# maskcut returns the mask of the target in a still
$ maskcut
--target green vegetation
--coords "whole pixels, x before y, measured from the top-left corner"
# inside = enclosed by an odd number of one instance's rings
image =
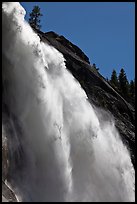
[[[128,100],[129,96],[129,83],[127,79],[126,74],[123,68],[120,70],[119,78],[118,76],[119,80],[119,88],[122,96],[127,100]]]
[[[107,78],[107,82],[109,82],[114,89],[118,92],[119,92],[122,97],[134,106],[135,106],[135,81],[131,80],[130,83],[128,82],[126,74],[124,69],[122,67],[119,74],[119,76],[117,76],[116,70],[113,69],[112,73],[111,78],[109,81]]]
[[[118,91],[119,85],[117,74],[115,70],[113,69],[110,81],[111,85]]]
[[[29,14],[30,16],[29,20],[29,24],[30,24],[32,28],[40,29],[41,27],[40,22],[40,20],[41,22],[40,17],[44,15],[41,14],[40,7],[38,6],[34,6],[34,7],[31,13]]]

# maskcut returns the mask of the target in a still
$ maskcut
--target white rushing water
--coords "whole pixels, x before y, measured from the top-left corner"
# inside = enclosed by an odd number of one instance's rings
[[[121,202],[128,201],[134,201],[134,171],[128,150],[123,144],[115,127],[113,120],[104,122],[99,115],[88,101],[84,91],[72,75],[66,68],[64,56],[54,48],[45,43],[41,42],[39,38],[24,19],[25,11],[19,3],[15,2],[5,2],[2,6],[2,34],[3,40],[2,44],[3,64],[3,82],[6,88],[4,96],[12,113],[20,125],[22,134],[19,134],[14,120],[10,119],[10,123],[12,128],[12,139],[10,142],[10,148],[11,152],[19,151],[20,146],[22,147],[24,154],[22,158],[22,168],[16,167],[16,162],[10,163],[11,179],[11,185],[20,201],[73,201],[110,202],[117,201]],[[16,159],[11,158],[13,162]]]

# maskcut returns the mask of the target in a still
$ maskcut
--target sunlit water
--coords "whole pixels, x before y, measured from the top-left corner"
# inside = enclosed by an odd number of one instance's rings
[[[18,2],[7,2],[2,4],[2,32],[3,42],[2,46],[3,62],[3,82],[5,89],[3,97],[7,103],[11,113],[10,121],[11,135],[6,134],[9,139],[10,158],[12,162],[10,162],[10,175],[11,173],[10,183],[20,201],[93,201],[98,202],[117,201],[121,202],[128,201],[134,201],[134,171],[128,150],[123,144],[115,127],[113,120],[103,121],[98,113],[88,101],[86,94],[80,85],[66,68],[64,56],[54,48],[45,43],[41,42],[37,34],[34,33],[31,28],[24,19],[25,11]],[[22,156],[15,160],[15,152],[19,152],[22,148]],[[21,164],[21,168],[17,164],[18,159]]]

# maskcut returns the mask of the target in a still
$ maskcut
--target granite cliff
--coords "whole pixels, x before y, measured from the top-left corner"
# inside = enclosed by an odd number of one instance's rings
[[[67,68],[79,82],[86,93],[88,97],[90,102],[96,106],[102,108],[108,112],[114,117],[116,124],[117,129],[118,129],[120,134],[123,141],[131,152],[131,156],[134,167],[135,167],[135,111],[134,107],[130,104],[112,88],[101,74],[90,64],[89,59],[83,52],[80,48],[73,44],[63,36],[59,35],[53,31],[44,33],[38,30],[34,30],[39,36],[43,42],[47,42],[61,52],[66,60],[66,66]]]

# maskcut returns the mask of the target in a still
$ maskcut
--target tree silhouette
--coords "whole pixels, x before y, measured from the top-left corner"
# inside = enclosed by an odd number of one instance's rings
[[[30,24],[32,28],[40,29],[41,27],[40,22],[40,20],[41,22],[40,17],[44,15],[41,14],[40,7],[38,6],[34,6],[34,7],[31,13],[29,14],[30,16],[29,20],[29,24]]]
[[[115,69],[113,69],[110,81],[111,85],[115,88],[118,89],[119,86],[117,74]]]
[[[135,81],[131,80],[130,83],[129,83],[127,79],[126,74],[123,68],[120,71],[118,78],[117,75],[116,70],[113,69],[111,76],[111,79],[107,81],[125,100],[134,106],[135,104]]]
[[[127,79],[126,74],[123,68],[120,70],[119,78],[118,76],[119,82],[119,86],[121,94],[126,100],[129,100],[129,83]]]

